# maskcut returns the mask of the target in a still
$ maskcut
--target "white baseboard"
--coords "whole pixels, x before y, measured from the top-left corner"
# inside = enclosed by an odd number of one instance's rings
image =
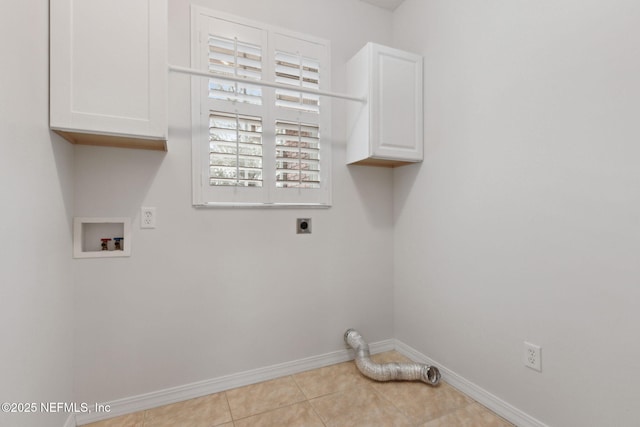
[[[110,412],[90,413],[81,413],[70,416],[63,427],[73,427],[122,415],[203,396],[227,390],[327,366],[353,359],[353,351],[345,349],[320,355],[233,374],[216,378],[107,402],[105,404],[111,408]],[[400,341],[393,339],[370,343],[370,352],[374,354],[394,349],[415,361],[439,367],[444,381],[517,426],[522,427],[549,427],[543,423],[518,409],[463,377]]]
[[[238,373],[157,391],[103,403],[111,408],[110,412],[93,412],[76,414],[74,424],[66,423],[64,427],[73,427],[139,411],[203,396],[243,386],[323,367],[353,359],[353,351],[345,349],[320,355]],[[370,350],[372,354],[393,350],[395,346],[395,340],[389,339],[370,344]]]
[[[497,414],[519,427],[548,427],[547,425],[525,413],[451,370],[445,367],[428,357],[398,340],[395,340],[395,349],[402,354],[417,362],[423,363],[435,366],[440,370],[442,376],[442,380],[478,402]]]
[[[70,414],[67,419],[63,426],[64,427],[76,427],[77,425],[76,421],[75,414]]]

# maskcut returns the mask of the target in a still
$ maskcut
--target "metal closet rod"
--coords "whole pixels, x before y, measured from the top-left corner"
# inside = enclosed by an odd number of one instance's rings
[[[169,71],[186,74],[235,82],[244,83],[252,85],[268,87],[316,95],[325,96],[359,102],[363,103],[367,103],[367,99],[344,94],[297,87],[277,83],[273,83],[259,80],[250,80],[245,78],[239,77],[223,76],[204,71],[178,66],[172,65],[168,65]]]

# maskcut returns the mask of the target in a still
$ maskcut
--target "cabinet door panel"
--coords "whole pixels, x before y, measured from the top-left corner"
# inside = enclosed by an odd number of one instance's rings
[[[406,159],[410,160],[422,158],[422,75],[421,64],[414,55],[409,55],[399,51],[381,48],[374,57],[374,97],[374,114],[372,134],[373,153],[375,157],[381,157],[393,159]]]
[[[147,1],[134,1],[74,0],[71,29],[71,107],[72,113],[125,118],[135,120],[150,120],[149,89],[148,81],[150,68],[149,59],[149,5]]]

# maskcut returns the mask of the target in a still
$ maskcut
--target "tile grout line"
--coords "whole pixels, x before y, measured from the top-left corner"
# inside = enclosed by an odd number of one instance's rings
[[[309,406],[313,412],[320,421],[324,427],[326,427],[326,424],[323,419],[318,413],[315,408],[311,403],[310,401],[310,397],[306,394],[300,385],[296,380],[295,375],[291,375],[291,377],[293,381],[306,400],[305,401]]]
[[[376,389],[376,387],[372,387],[368,384],[367,386],[376,394],[380,397],[385,401],[392,405],[399,413],[403,415],[404,415],[411,423],[412,419],[409,414],[408,414],[400,408],[384,394]]]
[[[276,408],[273,408],[265,410],[261,412],[242,417],[238,418],[233,418],[231,422],[246,420],[246,419],[262,415],[276,411],[281,409],[290,407],[303,403],[308,402],[307,400],[303,400],[301,401],[295,402],[283,405]],[[216,427],[218,426],[213,426]]]
[[[296,380],[294,375],[290,375],[291,378],[293,382],[296,386],[299,391],[305,399],[303,402],[306,403],[311,409],[312,411],[320,421],[324,427],[326,427],[326,425],[323,420],[317,412],[313,406],[310,401],[310,399],[306,394],[300,385]],[[302,402],[298,402],[298,403],[302,403]]]
[[[445,381],[441,379],[441,384],[446,384],[446,385],[470,400],[472,401],[466,404],[449,410],[437,417],[431,420],[425,421],[428,422],[435,421],[465,408],[467,408],[477,402],[465,393],[464,393]]]
[[[144,410],[143,412],[142,423],[142,427],[147,427],[147,423],[148,419],[147,420],[147,415],[149,411],[150,410]]]
[[[315,396],[308,396],[303,392],[304,396],[308,399],[306,401],[308,402],[313,411],[317,416],[320,421],[323,425],[323,426],[328,427],[331,420],[329,419],[325,422],[324,418],[319,414],[314,406],[311,402],[312,400],[316,400],[330,396],[340,394],[352,389],[361,389],[361,387],[359,386],[354,385],[349,387],[345,390],[341,390],[333,391],[322,394]],[[298,386],[302,391],[302,389],[294,377],[294,381]],[[324,368],[317,368],[319,369],[325,369]],[[340,363],[346,363],[345,361]],[[366,387],[369,387],[368,383]]]
[[[499,418],[508,424],[516,427],[515,425],[506,419],[484,405],[483,404],[457,388],[445,381],[442,381],[442,383],[446,384],[453,389],[471,400],[472,401],[468,404],[455,410],[450,411],[444,415],[448,415],[454,412],[463,408],[466,408],[474,404],[478,405],[483,409],[489,412],[495,416]],[[435,419],[442,418],[439,417]]]
[[[475,404],[479,406],[484,410],[489,412],[503,421],[510,426],[515,427],[516,427],[515,424],[511,423],[510,421],[488,408],[484,405],[478,401],[475,400],[475,399],[471,399],[474,401],[469,405],[471,405]]]
[[[295,380],[292,375],[289,375],[281,377],[275,378],[274,380],[290,377],[292,381],[300,393],[304,400],[301,400],[276,407],[267,409],[260,412],[241,417],[236,418],[231,411],[230,405],[227,397],[227,402],[229,406],[233,424],[235,425],[235,421],[240,421],[249,418],[273,412],[280,409],[289,407],[306,402],[308,402],[308,399]],[[226,392],[230,390],[224,392],[226,398]],[[249,387],[250,385],[243,387]],[[273,381],[272,379],[268,381]],[[231,389],[232,390],[236,389]]]
[[[304,391],[300,386],[296,380],[294,375],[290,375],[290,377],[300,393],[304,396],[305,400],[309,401],[309,398]]]
[[[226,391],[223,391],[224,398],[227,405],[228,411],[229,411],[229,415],[231,419],[232,426],[236,427],[235,426],[233,415],[232,411],[231,413],[231,409],[230,405]]]
[[[432,422],[443,418],[463,409],[467,408],[475,403],[476,402],[472,400],[472,402],[469,402],[465,405],[459,407],[453,408],[443,413],[439,416],[435,418],[428,420],[425,421],[421,424],[424,424]]]

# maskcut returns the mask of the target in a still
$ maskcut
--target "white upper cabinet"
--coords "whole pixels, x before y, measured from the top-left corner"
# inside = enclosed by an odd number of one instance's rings
[[[373,43],[369,43],[347,63],[347,86],[350,94],[367,98],[367,104],[351,102],[347,107],[348,133],[347,164],[355,164],[394,167],[423,160],[423,61],[421,56]]]
[[[73,143],[166,150],[167,128],[167,0],[50,0],[50,127]]]

